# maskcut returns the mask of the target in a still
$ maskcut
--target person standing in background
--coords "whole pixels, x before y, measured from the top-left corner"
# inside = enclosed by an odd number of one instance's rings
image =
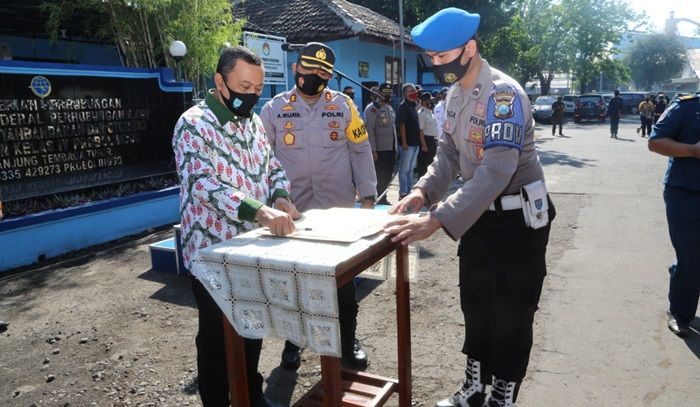
[[[667,101],[666,96],[662,93],[658,93],[654,109],[654,115],[653,124],[656,124],[660,117],[666,109],[667,107]]]
[[[424,92],[420,95],[421,107],[418,112],[419,120],[419,127],[424,144],[419,152],[417,162],[417,172],[418,178],[422,177],[426,172],[428,167],[432,162],[435,156],[437,148],[437,141],[439,133],[436,120],[432,108],[432,98],[429,93]]]
[[[653,96],[649,96],[638,105],[638,110],[640,117],[641,127],[637,129],[637,134],[639,134],[641,128],[642,133],[641,137],[646,137],[647,135],[651,135],[654,113],[654,109]]]
[[[445,98],[448,91],[448,87],[443,87],[438,94],[438,102],[433,110],[437,125],[438,129],[438,141],[442,135],[443,131],[445,115]]]
[[[552,105],[552,134],[554,137],[557,124],[559,127],[559,135],[563,137],[562,129],[564,118],[564,106],[563,99],[560,95]]]
[[[399,142],[401,149],[399,168],[399,199],[409,194],[413,181],[413,172],[416,165],[419,148],[425,143],[420,134],[419,120],[417,109],[419,98],[415,85],[408,83],[402,87],[404,99],[399,106],[397,118],[397,124],[399,135]]]
[[[372,91],[381,95],[372,95],[373,101],[367,105],[364,111],[365,123],[369,140],[372,150],[377,181],[377,192],[381,198],[379,199],[378,204],[386,205],[390,205],[385,192],[389,186],[393,175],[395,160],[395,142],[396,138],[395,117],[395,113],[390,103],[392,92],[392,86],[388,83],[384,83],[377,87],[372,87]]]
[[[610,138],[614,138],[617,139],[618,130],[619,126],[619,122],[622,116],[623,108],[623,101],[619,94],[619,90],[614,90],[614,96],[609,102],[606,114],[610,117]]]

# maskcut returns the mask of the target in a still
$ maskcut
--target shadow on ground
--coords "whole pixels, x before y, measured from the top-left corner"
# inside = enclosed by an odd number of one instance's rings
[[[597,160],[589,159],[577,158],[567,154],[556,151],[548,150],[538,150],[538,154],[540,161],[543,165],[548,165],[552,164],[564,166],[568,166],[576,168],[591,167],[596,165]]]
[[[191,289],[192,277],[189,276],[163,272],[151,269],[138,276],[138,278],[162,284],[164,286],[153,293],[149,298],[171,304],[196,308],[197,306]]]

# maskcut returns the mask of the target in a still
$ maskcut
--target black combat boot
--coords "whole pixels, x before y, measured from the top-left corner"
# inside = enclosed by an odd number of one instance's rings
[[[437,402],[435,407],[482,407],[486,398],[485,387],[481,380],[481,362],[474,359],[468,358],[465,373],[466,377],[461,387],[454,395]]]
[[[515,403],[520,386],[520,382],[510,382],[494,377],[492,388],[487,407],[516,407]]]

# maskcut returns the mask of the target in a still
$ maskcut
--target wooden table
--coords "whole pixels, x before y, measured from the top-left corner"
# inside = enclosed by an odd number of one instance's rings
[[[337,287],[352,281],[354,277],[384,257],[395,251],[397,268],[396,279],[398,380],[345,369],[341,369],[340,357],[321,356],[321,365],[322,379],[304,396],[294,406],[312,406],[335,407],[343,406],[370,407],[383,405],[394,392],[398,392],[400,406],[410,406],[412,386],[411,371],[410,322],[410,290],[408,274],[408,247],[393,243],[388,236],[358,254],[337,265],[335,274]],[[235,331],[225,316],[223,317],[231,407],[250,407],[249,401],[243,340]]]

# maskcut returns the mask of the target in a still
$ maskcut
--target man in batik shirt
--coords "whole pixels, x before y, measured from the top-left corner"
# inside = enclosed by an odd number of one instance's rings
[[[214,78],[216,88],[209,93],[204,101],[186,111],[179,120],[175,128],[173,144],[177,169],[181,184],[180,205],[184,266],[189,268],[198,250],[231,238],[254,227],[256,221],[280,236],[294,232],[293,220],[300,215],[289,199],[289,180],[267,141],[260,119],[252,110],[262,92],[264,73],[260,58],[246,47],[227,48],[221,55]],[[229,398],[222,318],[222,313],[201,282],[195,279],[192,285],[199,309],[199,331],[196,339],[200,397],[204,406],[229,406]],[[262,388],[263,378],[257,371],[262,340],[245,339],[245,355],[251,407],[273,405],[263,397]]]

